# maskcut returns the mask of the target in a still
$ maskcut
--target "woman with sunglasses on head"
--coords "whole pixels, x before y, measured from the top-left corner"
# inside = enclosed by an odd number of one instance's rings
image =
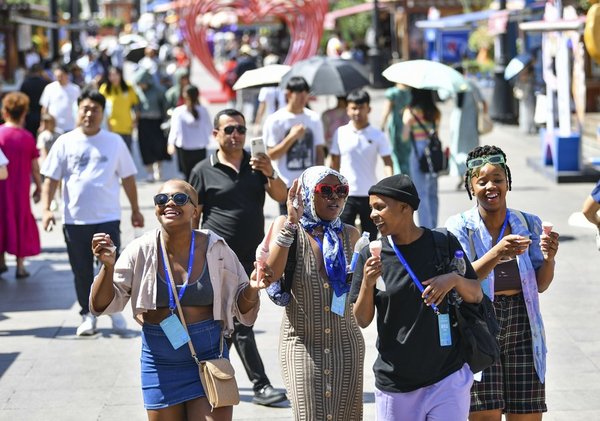
[[[556,255],[560,236],[549,227],[543,230],[540,218],[534,215],[508,208],[506,198],[511,186],[511,172],[506,163],[506,155],[499,147],[486,145],[474,148],[468,155],[466,163],[465,186],[470,199],[476,198],[477,204],[469,210],[450,218],[445,225],[459,239],[481,282],[484,292],[493,300],[500,329],[498,339],[502,356],[497,363],[483,371],[481,381],[475,382],[471,392],[470,421],[499,421],[504,413],[510,421],[541,420],[543,412],[547,411],[545,397],[546,343],[539,302],[539,293],[545,291],[553,280]]]
[[[288,194],[287,205],[287,216],[280,216],[273,222],[268,263],[273,270],[275,280],[285,273],[293,273],[291,284],[291,299],[286,308],[282,323],[279,350],[284,382],[290,399],[295,420],[330,420],[349,421],[362,419],[364,341],[347,298],[349,287],[346,267],[350,262],[354,245],[360,236],[357,229],[341,222],[340,218],[349,190],[346,179],[339,173],[323,166],[315,166],[304,171],[299,179],[294,181]],[[289,258],[295,264],[290,272],[286,266]],[[297,250],[290,256],[290,248]]]
[[[228,351],[221,335],[230,335],[233,330],[233,316],[246,325],[254,324],[259,308],[259,291],[270,283],[272,271],[266,265],[262,281],[250,280],[235,255],[222,238],[209,230],[192,230],[192,222],[197,212],[198,197],[194,188],[185,181],[171,180],[165,183],[154,198],[156,215],[161,227],[131,242],[117,260],[110,236],[102,233],[94,235],[92,246],[94,254],[103,265],[93,284],[90,299],[90,310],[94,315],[107,314],[122,311],[130,299],[134,317],[142,326],[141,378],[144,403],[150,420],[180,420],[189,419],[232,420],[232,406],[211,409],[199,377],[198,366],[192,357],[187,341],[172,342],[172,337],[183,330],[171,284],[171,274],[176,285],[186,325],[200,361],[219,357],[223,346],[223,356],[228,359]]]

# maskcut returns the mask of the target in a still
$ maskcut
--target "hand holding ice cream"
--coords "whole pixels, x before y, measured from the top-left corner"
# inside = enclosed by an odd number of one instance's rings
[[[379,259],[380,259],[381,254],[382,244],[381,240],[374,240],[369,243],[369,248],[371,255]],[[385,291],[386,289],[385,283],[381,275],[379,275],[376,281],[376,288],[381,291]]]

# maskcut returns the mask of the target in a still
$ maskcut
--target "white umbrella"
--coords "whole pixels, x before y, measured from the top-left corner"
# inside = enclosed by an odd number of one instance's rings
[[[289,71],[291,67],[287,65],[273,64],[274,65],[269,65],[255,69],[246,71],[240,76],[233,86],[234,91],[246,88],[256,88],[270,86],[277,86],[280,82],[283,76]]]
[[[382,75],[387,79],[395,83],[399,83],[419,89],[443,90],[451,92],[460,92],[469,90],[469,86],[463,75],[451,67],[441,63],[428,60],[411,60],[394,64],[383,71]]]

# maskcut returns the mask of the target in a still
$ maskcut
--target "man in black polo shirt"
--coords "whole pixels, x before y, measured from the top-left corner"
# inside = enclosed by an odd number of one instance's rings
[[[264,236],[264,214],[265,190],[276,202],[285,202],[287,194],[287,188],[274,169],[268,156],[263,154],[253,157],[244,150],[246,128],[244,115],[233,109],[225,109],[215,115],[213,134],[219,145],[219,149],[213,154],[196,165],[191,172],[189,183],[197,190],[199,197],[199,212],[202,216],[202,227],[214,231],[225,239],[230,247],[235,252],[249,276],[252,272],[256,249]],[[233,342],[249,377],[252,382],[255,395],[253,402],[262,405],[269,405],[286,400],[286,395],[273,389],[266,375],[262,361],[257,348],[252,327],[245,326],[236,321]],[[197,227],[199,222],[199,216],[198,221],[194,221]]]

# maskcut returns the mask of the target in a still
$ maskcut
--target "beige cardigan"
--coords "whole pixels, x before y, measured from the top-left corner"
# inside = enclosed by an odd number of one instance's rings
[[[159,234],[160,229],[146,233],[129,244],[117,260],[114,270],[113,282],[114,298],[107,308],[101,313],[95,310],[90,299],[90,310],[93,315],[109,314],[122,311],[130,299],[134,318],[141,324],[141,314],[147,311],[156,309],[156,288]],[[233,315],[242,323],[249,326],[255,322],[260,306],[259,302],[245,314],[240,313],[237,303],[238,296],[248,284],[248,278],[236,255],[227,245],[225,240],[210,230],[198,230],[210,237],[206,257],[214,296],[213,307],[213,319],[223,321],[225,333],[228,337],[234,329]]]

